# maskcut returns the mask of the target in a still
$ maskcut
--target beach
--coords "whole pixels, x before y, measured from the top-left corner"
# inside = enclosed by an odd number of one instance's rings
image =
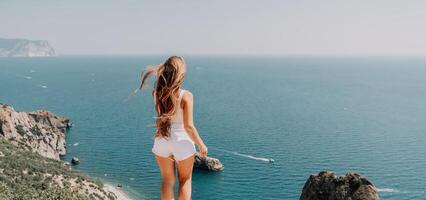
[[[117,196],[117,200],[132,200],[134,199],[130,197],[122,188],[117,188],[119,187],[114,186],[110,183],[105,183],[104,181],[104,190],[108,191],[106,192],[111,192],[115,194]]]

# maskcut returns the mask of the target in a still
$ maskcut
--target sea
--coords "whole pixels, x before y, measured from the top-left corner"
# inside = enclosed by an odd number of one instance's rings
[[[226,168],[220,172],[195,170],[193,174],[193,199],[279,199],[298,200],[308,176],[327,170],[343,175],[348,172],[357,172],[368,178],[378,189],[381,199],[390,200],[426,199],[426,92],[426,57],[410,56],[300,56],[200,55],[184,55],[188,67],[183,87],[194,94],[194,120],[199,133],[209,148],[209,156],[218,158]],[[82,162],[74,168],[110,183],[123,185],[123,189],[136,199],[160,199],[161,178],[157,164],[151,152],[154,130],[153,125],[155,115],[151,93],[153,79],[145,90],[131,95],[139,85],[141,73],[146,66],[158,64],[166,59],[167,55],[142,56],[138,55],[64,56],[33,58],[0,58],[0,102],[12,105],[17,111],[30,111],[44,109],[69,118],[74,125],[67,133],[67,155],[61,159],[68,161],[77,156]]]

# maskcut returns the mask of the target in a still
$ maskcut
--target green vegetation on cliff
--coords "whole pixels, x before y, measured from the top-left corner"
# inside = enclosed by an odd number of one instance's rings
[[[102,188],[103,186],[101,182],[93,179],[82,173],[72,169],[68,166],[64,165],[62,161],[46,158],[38,154],[18,147],[5,140],[0,137],[0,199],[17,199],[21,200],[32,199],[59,199],[63,200],[86,199],[105,199],[100,197],[99,191],[110,199],[115,199],[114,194],[107,194]]]

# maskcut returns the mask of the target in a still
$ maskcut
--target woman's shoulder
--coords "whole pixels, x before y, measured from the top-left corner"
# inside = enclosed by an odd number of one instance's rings
[[[193,95],[190,91],[185,89],[183,93],[183,97],[181,98],[185,101],[194,99],[193,98]]]

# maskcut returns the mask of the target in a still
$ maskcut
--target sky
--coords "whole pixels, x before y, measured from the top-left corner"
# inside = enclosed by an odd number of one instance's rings
[[[216,0],[212,1],[200,0],[121,0],[117,1],[101,0],[84,1],[80,0],[67,1],[47,0],[32,1],[22,0],[0,0],[0,38],[11,38],[41,39],[50,41],[59,54],[222,54],[325,55],[426,55],[426,1],[422,0],[293,0]]]

